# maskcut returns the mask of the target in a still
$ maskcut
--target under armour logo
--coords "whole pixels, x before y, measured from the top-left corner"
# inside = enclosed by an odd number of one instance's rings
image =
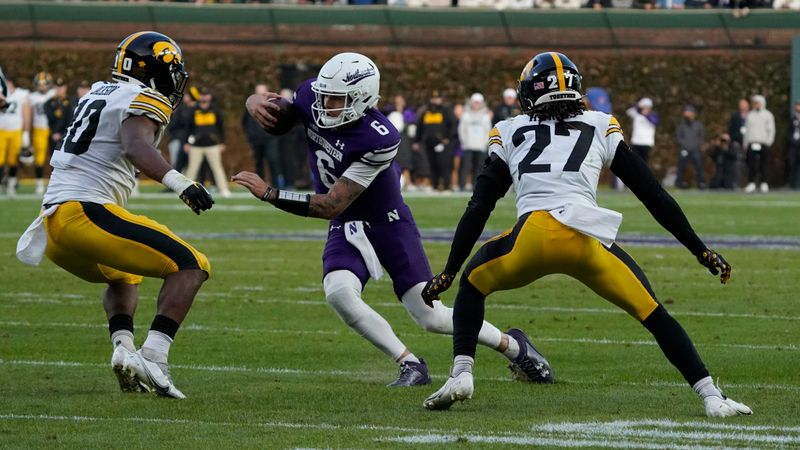
[[[333,230],[340,229],[343,227],[340,225],[331,225],[330,229],[331,231]]]
[[[341,150],[343,150],[345,146],[345,144],[338,139],[334,145],[340,149]]]
[[[393,222],[401,219],[398,212],[396,208],[394,210],[387,212],[388,222]]]

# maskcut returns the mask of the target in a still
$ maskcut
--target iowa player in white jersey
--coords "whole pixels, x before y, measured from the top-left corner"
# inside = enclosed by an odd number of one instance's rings
[[[54,78],[47,72],[42,71],[35,75],[33,81],[33,91],[29,94],[28,99],[32,112],[24,130],[30,134],[31,140],[32,152],[36,181],[35,193],[41,196],[44,192],[44,168],[49,150],[50,133],[49,124],[44,106],[55,94]]]
[[[43,202],[43,212],[18,242],[17,256],[24,262],[38,263],[44,253],[53,262],[83,280],[107,284],[103,299],[113,346],[112,367],[124,392],[146,388],[166,397],[185,398],[170,379],[167,362],[169,348],[199,289],[211,272],[207,258],[164,226],[149,218],[131,214],[124,207],[135,184],[137,170],[169,187],[197,214],[212,207],[213,200],[203,187],[174,170],[155,147],[180,100],[188,77],[180,49],[172,39],[156,32],[138,32],[124,39],[118,47],[110,81],[96,82],[78,104],[72,121],[51,159],[53,171]],[[137,302],[137,287],[144,276],[164,278],[158,298],[157,311],[146,340],[138,352],[134,346],[133,317]]]
[[[609,301],[623,309],[652,333],[664,354],[702,398],[707,416],[729,416],[753,413],[748,407],[725,397],[713,383],[709,373],[686,332],[658,301],[644,273],[629,255],[614,242],[622,218],[619,213],[598,207],[595,198],[601,168],[609,167],[644,204],[658,222],[688,248],[701,264],[726,283],[732,268],[721,255],[707,248],[694,231],[677,203],[660,185],[643,161],[628,149],[617,119],[607,114],[585,110],[580,92],[581,78],[577,67],[561,53],[549,52],[537,55],[526,66],[519,79],[518,95],[523,114],[498,123],[489,136],[489,156],[467,208],[458,225],[445,270],[430,281],[422,295],[430,302],[448,288],[472,249],[497,201],[513,184],[519,220],[511,229],[484,244],[470,260],[462,275],[454,307],[454,363],[451,376],[442,388],[425,400],[424,407],[431,409],[447,409],[456,401],[471,398],[473,391],[472,371],[478,330],[483,320],[485,297],[494,292],[522,287],[548,274],[561,273],[575,278]],[[519,367],[523,370],[535,370],[535,367]]]
[[[0,109],[0,179],[4,178],[5,167],[7,168],[6,193],[10,196],[14,196],[16,192],[17,178],[17,167],[21,149],[30,145],[30,135],[23,132],[24,123],[31,113],[28,101],[28,91],[16,86],[16,81],[13,75],[9,74],[6,79],[4,99],[5,107]]]

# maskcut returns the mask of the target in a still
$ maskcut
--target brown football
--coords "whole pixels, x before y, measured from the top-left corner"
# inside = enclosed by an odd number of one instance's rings
[[[271,111],[276,118],[277,122],[274,127],[265,130],[272,135],[283,135],[290,131],[293,127],[296,121],[296,117],[293,109],[292,102],[281,97],[282,98],[276,98],[269,100],[279,105],[280,109],[276,111]]]

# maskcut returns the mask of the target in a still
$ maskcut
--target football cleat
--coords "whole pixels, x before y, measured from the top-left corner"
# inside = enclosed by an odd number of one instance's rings
[[[473,375],[469,372],[463,372],[455,377],[449,377],[445,384],[437,391],[424,400],[423,405],[426,409],[433,410],[447,410],[457,401],[463,401],[472,398],[474,389],[473,382]]]
[[[735,401],[723,395],[721,397],[715,396],[711,396],[704,398],[704,403],[706,415],[709,417],[728,417],[740,415],[752,415],[753,413],[750,407]]]
[[[400,372],[398,378],[393,382],[387,385],[389,387],[402,387],[422,385],[428,385],[432,383],[425,360],[421,358],[419,363],[411,362],[405,362],[400,365]]]
[[[537,351],[526,334],[521,330],[511,328],[506,333],[518,342],[520,350],[520,354],[509,364],[509,368],[512,372],[512,379],[516,381],[546,384],[553,384],[553,375],[549,364],[545,357]]]
[[[187,397],[173,385],[169,372],[167,363],[157,363],[149,359],[142,355],[141,349],[134,353],[130,353],[123,364],[123,368],[133,372],[137,379],[160,396],[180,399],[184,399]]]
[[[135,354],[120,344],[115,347],[111,360],[111,367],[120,385],[120,389],[124,392],[150,392],[146,385],[140,382],[133,371],[125,367],[125,360]]]

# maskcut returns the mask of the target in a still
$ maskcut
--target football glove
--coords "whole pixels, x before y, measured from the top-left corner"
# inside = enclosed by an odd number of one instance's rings
[[[31,166],[34,162],[34,154],[31,147],[23,147],[20,152],[18,158],[20,163],[25,166]]]
[[[706,248],[701,254],[697,256],[698,262],[707,268],[711,274],[720,276],[721,283],[724,284],[730,279],[732,267],[720,254],[710,249]]]
[[[443,272],[434,276],[431,280],[427,282],[422,292],[422,298],[426,305],[433,307],[433,300],[439,300],[439,295],[449,289],[455,278],[455,274]]]
[[[182,201],[192,209],[195,213],[199,215],[201,211],[204,211],[212,208],[214,201],[210,193],[200,184],[196,182],[186,188],[179,196]]]

